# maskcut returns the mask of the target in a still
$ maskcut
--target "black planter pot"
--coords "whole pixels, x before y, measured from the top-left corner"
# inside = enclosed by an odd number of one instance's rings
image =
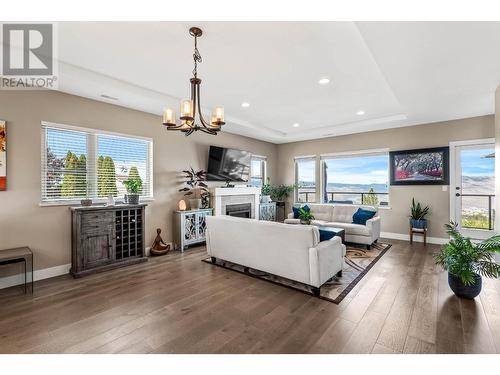
[[[470,286],[465,286],[460,279],[460,278],[448,272],[448,282],[450,287],[455,294],[459,297],[467,299],[473,299],[479,295],[481,291],[482,287],[482,279],[480,275],[475,274],[475,283]]]
[[[125,197],[125,203],[133,205],[135,205],[139,204],[139,194],[126,194]]]

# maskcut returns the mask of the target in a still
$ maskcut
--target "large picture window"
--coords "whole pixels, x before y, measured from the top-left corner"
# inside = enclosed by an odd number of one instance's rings
[[[322,156],[323,180],[322,192],[324,202],[332,203],[355,204],[362,204],[378,206],[389,206],[388,184],[389,178],[389,157],[388,152],[371,153],[330,156]]]
[[[41,185],[42,189],[41,196],[42,203],[59,202],[77,202],[81,199],[87,197],[94,200],[105,199],[110,194],[116,197],[122,197],[127,192],[123,182],[130,178],[140,179],[142,186],[140,193],[142,197],[152,198],[152,140],[144,138],[106,133],[90,129],[79,128],[49,123],[42,123],[42,146]]]
[[[316,202],[316,159],[311,157],[306,158],[295,158],[295,165],[296,175],[295,180],[297,186],[296,195],[296,201],[305,203],[310,202]]]

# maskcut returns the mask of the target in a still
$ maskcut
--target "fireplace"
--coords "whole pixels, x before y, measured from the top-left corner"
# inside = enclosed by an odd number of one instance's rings
[[[243,204],[234,204],[226,205],[226,215],[245,218],[250,218],[252,217],[251,212],[252,214],[252,210],[251,203],[245,203]]]

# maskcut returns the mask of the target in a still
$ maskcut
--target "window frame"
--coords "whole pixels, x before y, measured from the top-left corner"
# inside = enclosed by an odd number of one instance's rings
[[[387,191],[388,205],[377,205],[377,209],[390,209],[391,202],[390,195],[390,165],[389,156],[390,148],[381,148],[379,149],[372,149],[353,151],[340,152],[336,153],[321,154],[320,157],[320,201],[323,202],[325,201],[325,184],[327,184],[324,172],[325,164],[327,160],[336,159],[343,159],[361,157],[376,156],[380,156],[382,155],[387,156],[388,160],[387,171]],[[326,202],[322,204],[335,204]]]
[[[294,193],[294,202],[297,203],[299,202],[299,192],[300,186],[299,188],[298,171],[298,163],[301,161],[312,161],[314,164],[314,186],[315,202],[301,202],[304,203],[318,203],[318,181],[317,170],[318,166],[317,159],[316,155],[309,155],[307,156],[302,156],[294,157],[294,167],[295,171],[294,174],[294,182],[296,187]]]
[[[251,154],[251,159],[250,166],[251,166],[250,170],[250,174],[249,181],[251,185],[251,183],[253,178],[252,173],[252,162],[257,159],[260,163],[261,173],[262,184],[260,187],[261,187],[266,183],[267,175],[267,157],[265,156],[255,155]]]
[[[153,166],[154,162],[153,157],[153,139],[148,137],[127,134],[77,126],[46,121],[41,121],[40,131],[41,139],[40,188],[40,199],[39,206],[60,206],[79,205],[82,198],[74,199],[61,199],[55,200],[43,199],[46,195],[46,186],[44,182],[46,178],[44,165],[45,166],[47,162],[47,154],[46,129],[48,128],[85,133],[87,136],[86,140],[87,144],[87,164],[92,166],[87,173],[87,177],[91,184],[92,194],[97,187],[97,140],[98,136],[112,136],[138,140],[142,140],[148,142],[148,161],[146,171],[150,186],[149,191],[149,195],[140,197],[141,201],[146,202],[154,200]],[[108,198],[92,198],[93,203],[105,203]]]

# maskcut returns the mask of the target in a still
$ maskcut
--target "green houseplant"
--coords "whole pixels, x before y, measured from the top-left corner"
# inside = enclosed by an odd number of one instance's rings
[[[281,184],[279,185],[272,185],[270,189],[270,193],[272,200],[277,202],[281,202],[285,201],[288,197],[294,190],[296,186],[297,185],[289,185]]]
[[[270,178],[268,177],[266,181],[267,182],[263,184],[261,190],[261,201],[262,203],[266,203],[270,202],[271,198],[272,189],[272,185],[270,183]]]
[[[423,229],[427,228],[427,221],[425,218],[429,211],[429,206],[423,207],[420,202],[415,202],[415,198],[412,198],[412,204],[410,210],[410,224],[412,228],[416,228]]]
[[[301,224],[305,224],[309,225],[311,221],[315,219],[311,212],[308,210],[303,209],[302,207],[298,209],[299,214],[299,218],[301,222]]]
[[[190,170],[186,170],[182,171],[185,179],[184,182],[187,186],[179,190],[179,192],[184,192],[184,196],[193,196],[189,200],[191,209],[199,209],[200,207],[207,208],[209,205],[209,196],[210,196],[207,183],[206,184],[207,178],[206,171],[202,170],[196,171],[191,167]]]
[[[139,198],[140,194],[142,191],[142,180],[138,177],[129,177],[127,181],[122,181],[126,188],[128,194],[127,194],[125,199],[126,203],[133,204],[138,204],[139,202]]]
[[[472,242],[470,238],[462,236],[457,228],[458,226],[454,221],[444,226],[451,238],[449,242],[437,253],[434,256],[436,264],[442,266],[444,270],[448,271],[448,281],[450,287],[456,295],[463,298],[472,299],[479,295],[482,285],[482,276],[490,278],[496,278],[500,277],[500,264],[496,263],[494,259],[494,254],[500,252],[500,234],[479,243]]]

